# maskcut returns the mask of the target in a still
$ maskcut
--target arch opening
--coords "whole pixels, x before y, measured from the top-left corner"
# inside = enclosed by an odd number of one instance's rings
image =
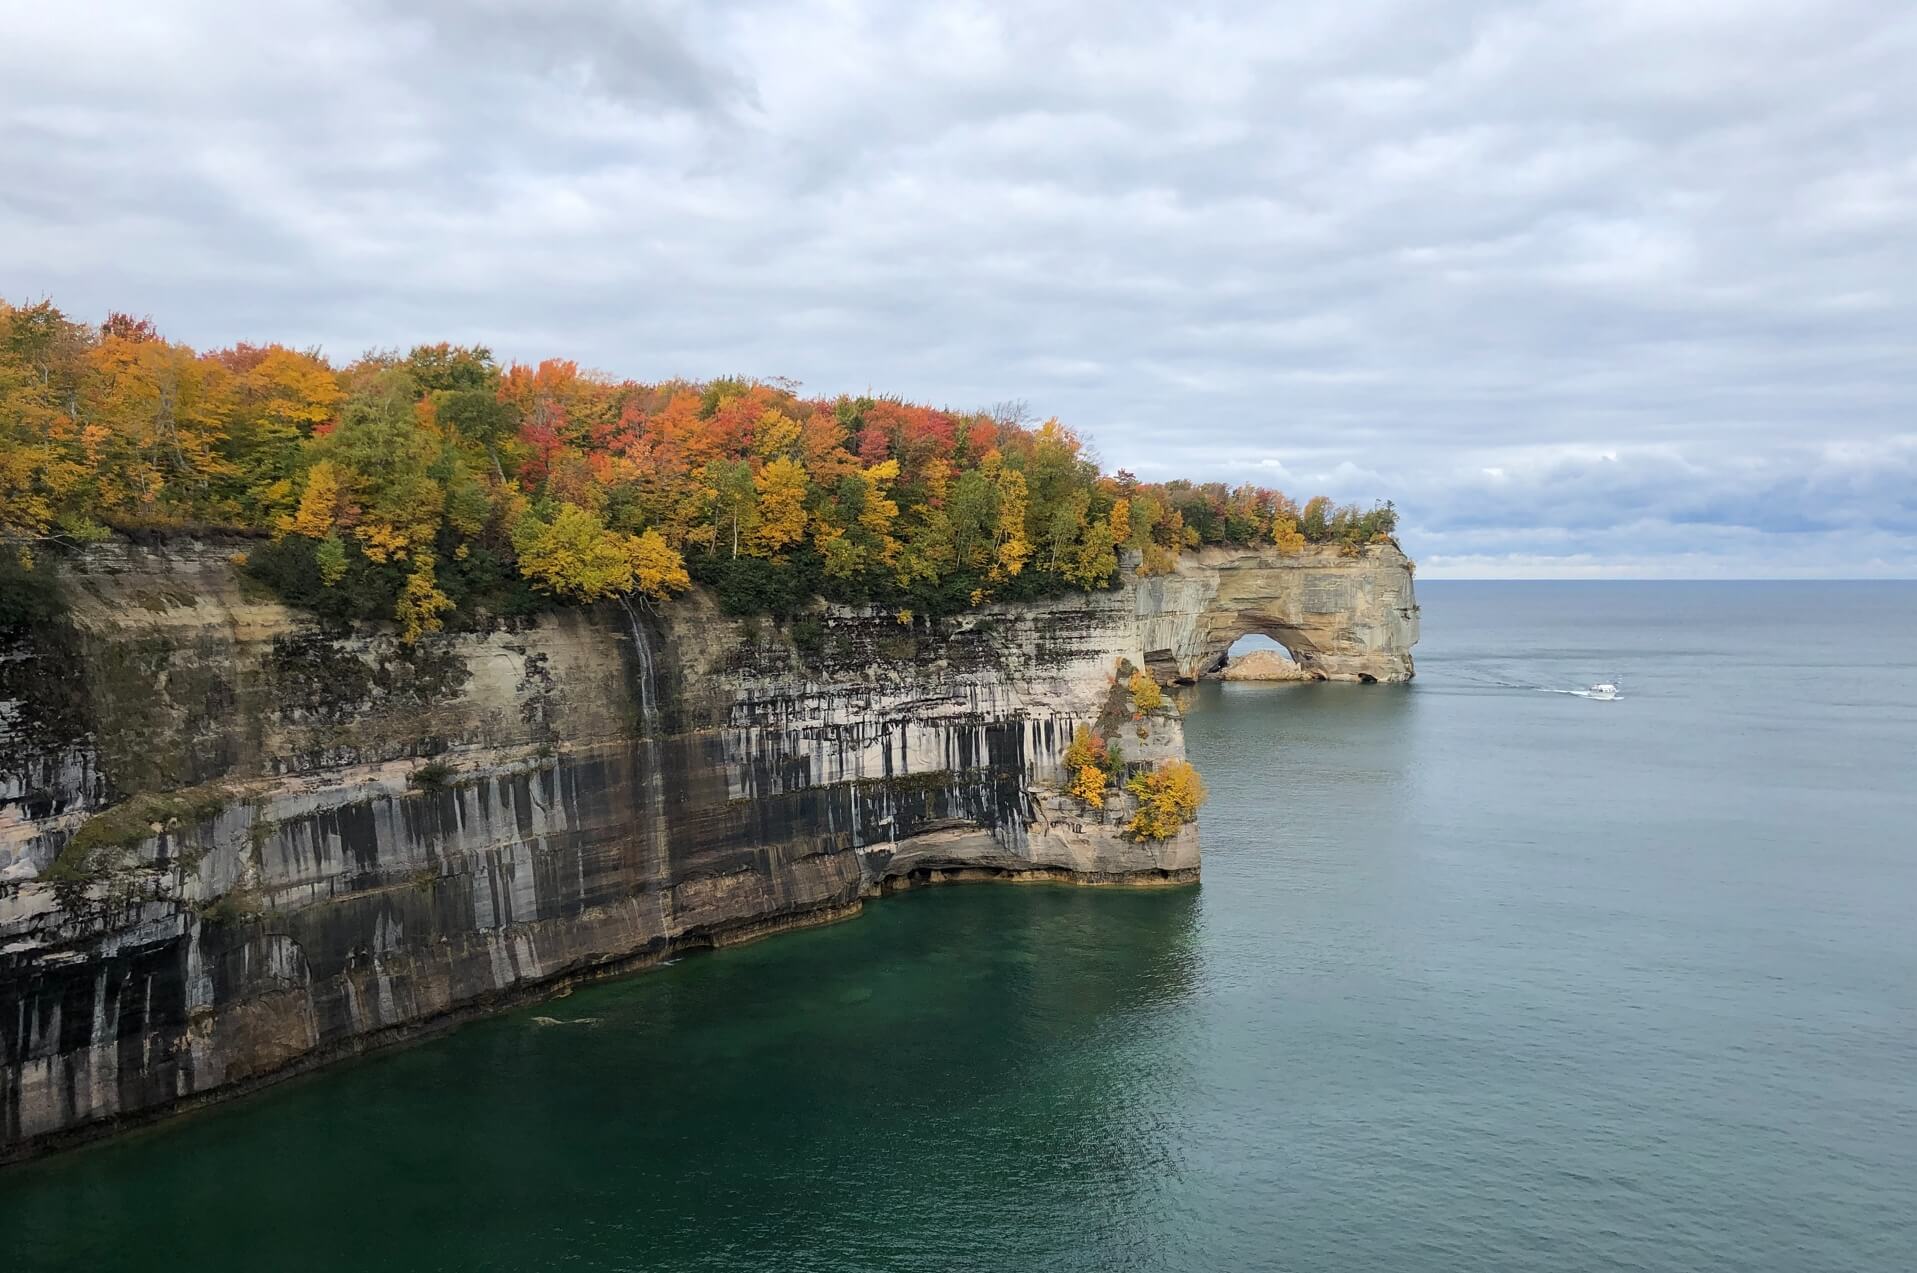
[[[1267,631],[1253,629],[1242,633],[1219,648],[1203,663],[1201,675],[1208,678],[1234,680],[1280,682],[1322,679],[1293,648]]]

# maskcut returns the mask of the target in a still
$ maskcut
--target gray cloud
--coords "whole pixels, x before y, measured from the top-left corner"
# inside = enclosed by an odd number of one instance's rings
[[[1409,546],[1433,573],[1917,574],[1917,87],[1917,13],[1890,0],[1551,0],[1544,3],[1209,5],[760,4],[306,1],[274,9],[198,0],[169,5],[24,6],[0,20],[0,295],[51,295],[80,316],[130,307],[196,344],[272,336],[340,353],[425,339],[485,340],[508,357],[564,353],[621,375],[784,374],[824,393],[873,386],[960,406],[1018,397],[1081,428],[1111,465],[1399,502]]]
[[[442,76],[473,74],[479,83],[523,77],[626,106],[721,114],[755,101],[751,84],[737,71],[701,52],[688,31],[691,16],[685,4],[602,0],[374,0],[366,17],[409,29],[421,60]]]

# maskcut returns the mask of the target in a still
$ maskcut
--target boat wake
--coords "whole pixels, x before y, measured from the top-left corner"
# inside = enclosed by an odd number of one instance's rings
[[[1539,692],[1579,697],[1595,701],[1616,701],[1623,698],[1620,685],[1613,681],[1599,682],[1584,688],[1567,688],[1493,678],[1466,676],[1467,680],[1483,686],[1531,692]]]
[[[1537,687],[1543,692],[1563,694],[1580,697],[1596,701],[1615,701],[1623,697],[1617,684],[1613,682],[1600,682],[1583,689],[1561,689],[1550,687]]]

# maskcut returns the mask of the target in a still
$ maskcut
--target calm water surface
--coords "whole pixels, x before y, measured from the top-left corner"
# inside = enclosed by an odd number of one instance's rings
[[[1917,1256],[1917,585],[1429,584],[1415,686],[1205,686],[1187,708],[1190,750],[1211,784],[1203,887],[1145,894],[1041,887],[952,889],[885,900],[855,922],[678,963],[0,1177],[0,1269],[427,1269],[1904,1270]],[[1615,704],[1556,693],[1604,678],[1625,684]],[[535,1014],[594,1021],[541,1027]]]

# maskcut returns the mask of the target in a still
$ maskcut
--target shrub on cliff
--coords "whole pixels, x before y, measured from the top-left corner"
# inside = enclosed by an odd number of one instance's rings
[[[1162,691],[1155,678],[1140,668],[1132,673],[1127,686],[1135,714],[1148,714],[1161,708],[1164,703]]]
[[[1127,828],[1130,834],[1141,839],[1163,840],[1173,837],[1183,825],[1194,820],[1198,809],[1208,796],[1202,780],[1194,767],[1182,760],[1174,760],[1163,764],[1153,771],[1133,777],[1126,789],[1139,800],[1139,808]]]
[[[1064,765],[1067,775],[1067,793],[1091,808],[1103,808],[1106,791],[1122,768],[1122,754],[1084,724],[1078,724],[1064,757]]]

